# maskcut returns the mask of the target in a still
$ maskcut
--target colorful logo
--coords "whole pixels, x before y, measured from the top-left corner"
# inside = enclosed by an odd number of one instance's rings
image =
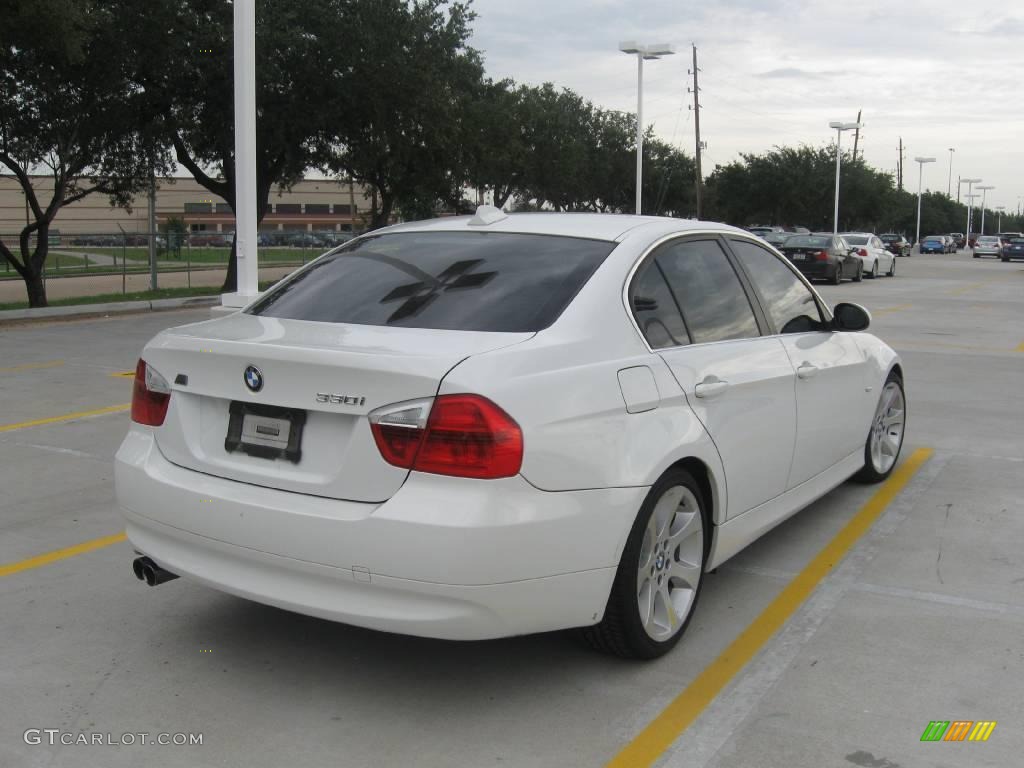
[[[987,741],[997,725],[997,721],[930,721],[921,737],[920,741]]]

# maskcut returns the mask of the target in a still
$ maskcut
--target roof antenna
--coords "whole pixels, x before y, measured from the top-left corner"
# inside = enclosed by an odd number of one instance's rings
[[[469,226],[486,226],[508,218],[508,214],[496,207],[491,205],[479,205],[475,214],[468,223]]]

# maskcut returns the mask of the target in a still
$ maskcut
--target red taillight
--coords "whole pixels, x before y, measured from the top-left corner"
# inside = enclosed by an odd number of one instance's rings
[[[824,250],[820,250],[814,254],[814,258],[819,261],[827,261],[828,257],[828,252]]]
[[[147,365],[145,361],[140,359],[137,364],[135,376],[131,409],[131,419],[137,423],[149,426],[161,426],[165,419],[169,404],[170,394],[170,388],[163,376]]]
[[[432,401],[417,401],[377,410],[370,415],[371,428],[378,447],[384,459],[395,466],[443,475],[484,479],[493,479],[517,475],[521,466],[523,453],[523,439],[521,429],[513,419],[493,402],[477,394],[441,395]]]
[[[867,257],[868,255],[867,250],[863,248],[859,248],[858,250],[858,254],[863,257]]]

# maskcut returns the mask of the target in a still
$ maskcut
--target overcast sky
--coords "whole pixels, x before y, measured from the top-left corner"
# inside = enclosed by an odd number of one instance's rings
[[[694,130],[689,94],[690,44],[697,44],[700,70],[702,138],[706,141],[705,174],[745,152],[760,152],[776,145],[825,144],[836,134],[826,126],[830,120],[855,121],[858,109],[863,109],[861,143],[867,163],[894,173],[900,136],[905,144],[905,186],[916,192],[918,155],[937,157],[937,163],[924,166],[924,188],[946,192],[952,146],[952,194],[956,195],[957,176],[981,178],[996,188],[988,192],[987,204],[1016,209],[1024,192],[1024,9],[1021,0],[856,0],[707,0],[701,3],[664,0],[476,0],[473,45],[484,53],[488,75],[531,84],[551,83],[572,89],[601,107],[633,111],[636,106],[636,62],[617,50],[619,40],[675,43],[678,54],[645,64],[645,119],[661,137],[693,154]]]

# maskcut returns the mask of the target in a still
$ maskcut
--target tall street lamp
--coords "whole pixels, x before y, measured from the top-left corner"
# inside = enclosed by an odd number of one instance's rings
[[[968,184],[968,194],[966,195],[967,201],[968,211],[966,233],[966,238],[969,244],[971,233],[973,216],[972,203],[974,197],[978,195],[971,196],[972,189],[972,185],[981,182],[982,180],[978,178],[962,178],[960,182]]]
[[[990,184],[985,186],[979,186],[978,189],[982,191],[982,214],[980,234],[985,234],[985,224],[986,194],[988,190],[996,188]]]
[[[839,195],[840,185],[841,159],[840,149],[841,137],[842,132],[848,130],[854,130],[863,127],[861,123],[851,122],[831,121],[828,126],[837,131],[836,152],[836,165],[835,184],[834,207],[834,235],[838,234]]]
[[[951,185],[952,171],[953,155],[956,149],[951,147],[948,150],[950,154],[949,161],[949,171],[947,189],[947,197],[951,198]]]
[[[1001,223],[1001,219],[1002,213],[1006,210],[1005,206],[996,206],[995,209],[997,212],[997,233],[1002,231]]]
[[[672,44],[641,45],[635,41],[625,41],[619,43],[619,51],[636,56],[638,68],[636,142],[636,179],[635,212],[639,216],[642,212],[642,171],[643,127],[643,60],[652,60],[676,53]]]
[[[916,241],[919,254],[920,252],[920,233],[921,211],[923,164],[935,162],[937,158],[931,157],[924,157],[918,156],[913,159],[919,164],[919,182],[917,198],[917,212]]]

